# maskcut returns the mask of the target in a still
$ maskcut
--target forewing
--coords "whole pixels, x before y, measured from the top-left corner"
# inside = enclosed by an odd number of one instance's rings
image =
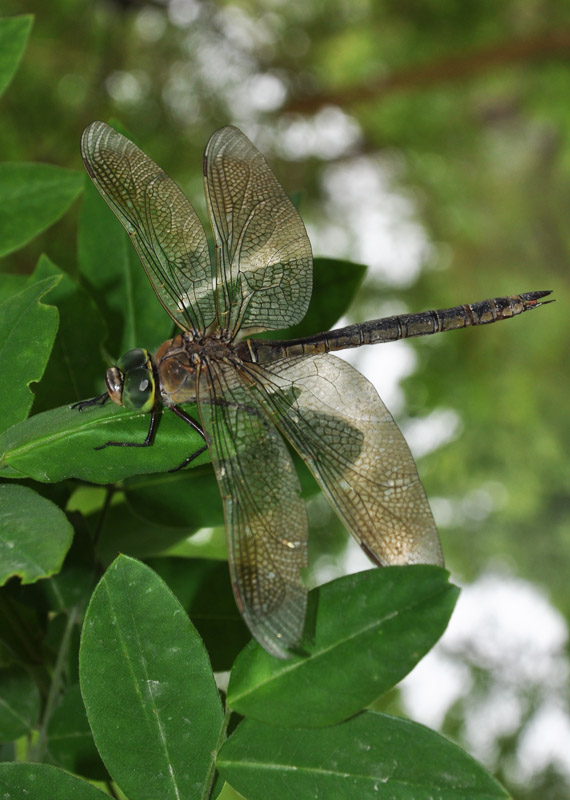
[[[123,225],[131,238],[153,288],[165,309],[180,328],[203,333],[215,318],[215,308],[210,259],[205,231],[194,210],[182,192],[160,167],[129,140],[102,122],[93,122],[84,131],[81,142],[81,153],[88,172],[101,194]]]
[[[230,571],[237,604],[251,632],[262,646],[274,655],[284,658],[301,637],[305,615],[307,591],[301,582],[300,571],[307,564],[307,522],[304,504],[300,497],[300,487],[291,458],[281,435],[259,407],[232,367],[219,364],[206,369],[207,381],[201,379],[198,400],[201,420],[224,503]]]
[[[312,289],[312,256],[310,243],[302,220],[264,158],[244,134],[235,127],[229,126],[216,131],[209,140],[204,159],[204,179],[206,198],[216,246],[216,270],[218,314],[222,328],[235,333],[238,328],[256,330],[284,328],[299,322],[306,313]]]
[[[327,354],[276,361],[264,366],[248,365],[251,375],[256,377],[259,395],[278,426],[289,439],[308,465],[331,504],[345,525],[369,555],[381,565],[423,563],[444,564],[436,526],[412,456],[405,440],[374,388],[358,371],[340,358]]]

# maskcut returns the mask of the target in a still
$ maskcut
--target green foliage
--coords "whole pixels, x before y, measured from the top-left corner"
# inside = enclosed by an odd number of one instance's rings
[[[81,191],[83,179],[79,173],[46,164],[18,164],[2,163],[0,169],[0,255],[5,255],[21,247],[60,218]]]
[[[12,666],[0,669],[0,689],[3,702],[0,708],[0,740],[5,741],[13,741],[27,734],[37,720],[40,710],[40,694],[37,686],[33,679],[22,667]]]
[[[107,323],[109,335],[105,343],[106,350],[116,359],[125,352],[136,347],[144,346],[151,350],[159,346],[171,333],[172,324],[153,294],[148,292],[148,280],[137,258],[128,236],[121,227],[93,184],[88,179],[80,216],[78,238],[78,269],[85,285],[92,294]]]
[[[56,334],[58,323],[58,314],[56,309],[40,302],[41,298],[59,282],[56,276],[32,284],[1,304],[0,309],[0,338],[4,345],[0,352],[0,367],[3,374],[13,376],[11,392],[4,395],[1,400],[1,416],[0,429],[5,430],[20,421],[25,420],[32,405],[34,396],[30,388],[30,383],[37,381],[42,377]],[[34,330],[38,339],[30,339],[30,330]]]
[[[418,565],[404,569],[394,567],[347,576],[313,591],[308,616],[317,608],[314,631],[310,622],[301,649],[302,654],[286,662],[276,661],[254,642],[240,655],[232,671],[228,688],[228,703],[238,712],[257,720],[295,728],[302,719],[302,727],[321,727],[338,723],[370,705],[406,675],[425,654],[445,630],[458,593],[439,568]]]
[[[223,746],[218,758],[219,771],[243,796],[251,799],[300,797],[353,798],[375,799],[383,796],[399,800],[438,798],[479,798],[483,800],[509,797],[504,789],[470,757],[454,745],[428,729],[409,721],[367,711],[337,726],[315,730],[274,728],[251,720],[244,721]]]
[[[74,798],[74,800],[104,800],[108,795],[85,781],[61,769],[45,764],[5,763],[0,765],[0,787],[7,798],[16,797],[24,793],[36,800],[51,800],[55,797],[66,798]]]
[[[153,796],[167,798],[203,796],[213,776],[216,749],[222,730],[223,712],[206,650],[186,614],[166,586],[147,566],[121,556],[107,571],[93,594],[85,617],[80,654],[80,673],[81,691],[97,748],[112,777],[127,795],[133,797]]]
[[[156,301],[124,232],[79,169],[78,137],[84,124],[115,112],[201,209],[201,178],[196,168],[209,133],[232,118],[275,146],[276,174],[288,189],[305,189],[300,213],[315,226],[325,199],[318,172],[340,157],[327,153],[327,103],[358,127],[360,138],[338,160],[379,155],[429,233],[429,267],[406,291],[368,280],[363,301],[376,317],[386,302],[416,310],[518,291],[555,288],[558,302],[543,314],[493,330],[450,334],[417,344],[418,368],[406,381],[405,412],[418,418],[439,407],[457,409],[463,418],[462,438],[427,455],[420,468],[429,494],[454,510],[443,531],[446,558],[460,575],[475,576],[491,558],[500,557],[549,588],[560,607],[570,614],[567,575],[570,568],[567,333],[569,112],[567,54],[560,46],[570,23],[569,7],[549,0],[535,8],[520,0],[498,10],[495,3],[407,2],[389,5],[363,0],[299,4],[203,2],[194,20],[173,24],[156,3],[83,3],[78,0],[28,0],[38,18],[18,75],[33,17],[0,19],[1,153],[12,162],[0,165],[0,252],[5,255],[0,282],[0,364],[4,381],[0,401],[0,544],[4,585],[0,590],[0,737],[5,763],[0,765],[0,795],[61,798],[207,796],[279,797],[505,798],[505,791],[458,746],[414,723],[364,709],[369,706],[400,713],[392,688],[441,636],[457,593],[442,571],[418,567],[370,572],[333,581],[312,593],[304,653],[286,663],[273,660],[252,642],[235,605],[224,555],[222,502],[206,454],[181,473],[167,473],[203,442],[170,413],[162,417],[154,447],[93,450],[110,439],[141,442],[149,419],[111,406],[74,411],[68,404],[103,392],[105,367],[132,345],[154,348],[171,334],[170,321]],[[332,326],[348,309],[363,278],[364,267],[345,261],[316,258],[313,302],[306,318],[284,336],[300,336]],[[492,767],[521,800],[567,796],[554,773],[520,787],[509,770],[535,701],[528,696],[526,719],[509,740],[492,743],[506,756]],[[307,117],[276,111],[258,114],[253,76],[281,82],[289,104],[308,99]],[[278,162],[279,132],[296,128],[313,144],[313,156]],[[340,211],[321,250],[338,256],[344,222]],[[224,717],[211,670],[230,672]],[[459,699],[446,731],[461,740],[464,707]],[[335,523],[324,517],[312,529],[312,542],[330,537]],[[500,499],[489,513],[472,501],[479,491]],[[313,481],[303,476],[304,497],[318,501]],[[20,13],[21,0],[6,0],[6,13]],[[78,224],[72,203],[85,186]]]
[[[15,73],[26,46],[34,18],[30,15],[10,18],[0,20],[0,96],[4,93]]]
[[[111,440],[142,442],[145,437],[149,422],[148,415],[125,410],[109,403],[103,407],[86,408],[82,411],[66,406],[39,414],[5,431],[0,440],[0,472],[1,477],[27,476],[35,480],[52,482],[73,478],[104,484],[115,482],[135,474],[149,473],[171,469],[177,466],[191,453],[203,444],[203,440],[195,433],[184,428],[174,416],[164,414],[159,426],[162,445],[146,449],[109,447],[100,452],[93,449]]]
[[[8,579],[17,575],[23,584],[33,583],[59,571],[66,553],[70,546],[73,536],[73,530],[64,513],[57,505],[35,493],[32,489],[24,486],[0,484],[0,586],[5,584]],[[42,535],[38,537],[38,530],[42,530]],[[16,528],[13,520],[18,520]]]

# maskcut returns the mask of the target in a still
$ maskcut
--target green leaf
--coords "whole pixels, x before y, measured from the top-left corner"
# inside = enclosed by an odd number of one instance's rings
[[[458,589],[449,583],[447,571],[434,566],[416,565],[405,567],[386,567],[343,577],[312,591],[307,619],[316,614],[314,640],[302,646],[307,654],[282,661],[272,657],[253,641],[238,658],[231,674],[228,690],[228,704],[243,715],[280,725],[315,727],[334,724],[356,713],[390,689],[412,669],[444,632],[458,594]]]
[[[151,522],[157,525],[193,529],[225,525],[220,490],[210,463],[195,469],[175,472],[134,477],[125,481],[124,488],[127,501],[134,514],[146,522]],[[300,458],[294,453],[293,460],[300,476],[304,498],[314,494],[320,489]]]
[[[371,712],[366,712],[340,725],[318,730],[282,729],[247,720],[241,723],[221,749],[217,762],[220,773],[238,791],[250,800],[289,800],[293,798],[321,798],[328,800],[367,800],[433,800],[490,800],[509,797],[507,792],[469,755],[443,737],[424,727],[409,721]]]
[[[43,254],[31,278],[35,281],[54,276],[59,277],[59,284],[50,292],[49,302],[59,310],[59,327],[53,349],[43,378],[35,391],[34,413],[53,408],[62,404],[87,398],[105,391],[104,377],[107,366],[101,355],[101,346],[106,334],[106,328],[92,299],[80,286]]]
[[[121,556],[111,565],[94,592],[85,618],[80,653],[80,682],[86,709],[97,747],[111,776],[128,796],[162,798],[201,797],[212,776],[213,760],[222,724],[222,708],[205,648],[189,619],[166,585],[151,569],[132,559]]]
[[[363,279],[367,268],[360,264],[329,258],[318,258],[314,259],[312,298],[307,313],[301,322],[293,327],[277,331],[271,331],[263,334],[263,338],[276,339],[288,339],[301,337],[329,330],[347,310]]]
[[[91,784],[61,769],[44,764],[10,763],[1,763],[0,768],[0,794],[4,800],[19,800],[24,797],[30,800],[72,800],[109,800],[109,795],[100,791]]]
[[[169,557],[151,559],[148,563],[165,581],[174,593],[188,614],[205,644],[215,671],[229,670],[238,653],[250,641],[251,636],[237,608],[232,589],[227,563],[206,559],[186,559]]]
[[[0,741],[4,742],[11,741],[29,733],[37,721],[40,709],[40,699],[39,690],[27,671],[20,667],[12,666],[0,670]]]
[[[106,514],[104,527],[99,536],[97,551],[99,557],[104,564],[110,564],[120,553],[138,558],[146,558],[160,554],[192,535],[195,531],[191,529],[171,528],[148,522],[134,515],[130,507],[124,502],[112,506]],[[97,530],[97,526],[100,520],[100,512],[96,512],[93,516],[92,530]]]
[[[0,167],[0,257],[21,247],[51,225],[61,217],[81,191],[83,184],[82,177],[80,173],[49,164],[29,163],[2,163]]]
[[[77,530],[75,531],[72,543],[66,555],[62,568],[51,577],[38,583],[36,587],[42,598],[41,610],[63,611],[83,602],[90,595],[95,582],[95,576],[97,568],[92,540],[81,519],[76,515]]]
[[[103,314],[109,328],[109,337],[107,348],[114,358],[135,347],[145,347],[152,351],[171,335],[172,322],[157,299],[127,234],[88,178],[80,216],[78,239],[78,260],[79,270]]]
[[[222,561],[227,561],[227,553],[226,530],[225,526],[219,526],[212,528],[208,528],[202,531],[198,531],[196,536],[188,537],[165,549],[165,555],[174,557],[193,558],[203,558]]]
[[[57,277],[50,277],[29,286],[0,305],[0,372],[11,389],[3,392],[0,398],[0,430],[3,431],[26,418],[32,404],[34,396],[28,385],[41,378],[51,351],[58,325],[58,310],[40,302],[41,298],[58,283]]]
[[[2,95],[10,83],[16,71],[25,49],[33,22],[32,14],[0,19],[0,96]]]
[[[76,478],[94,483],[112,483],[136,474],[165,471],[176,467],[191,453],[203,446],[203,438],[172,414],[162,413],[155,444],[149,447],[108,447],[101,450],[94,450],[110,440],[140,443],[144,441],[150,420],[149,415],[126,410],[109,402],[104,407],[88,407],[81,412],[66,406],[36,415],[0,434],[0,477],[29,477],[42,482],[60,481],[69,478]],[[206,452],[190,465],[202,464],[209,458]]]
[[[158,475],[134,477],[125,482],[125,495],[133,513],[145,520],[157,524],[188,529],[204,527],[212,527],[224,524],[223,508],[219,488],[212,468],[209,464],[190,471],[181,470],[177,472]]]
[[[25,289],[29,280],[28,276],[19,274],[1,273],[0,276],[0,304],[1,304],[10,299],[16,294]]]
[[[102,763],[95,745],[81,696],[79,683],[69,689],[51,717],[47,732],[47,743],[50,756],[56,764],[72,772],[78,773],[93,780],[108,780],[108,774]]]
[[[55,573],[59,570],[73,537],[73,530],[64,513],[54,504],[29,488],[16,485],[0,484],[0,585],[4,584],[10,577],[19,576],[23,584],[32,583]]]

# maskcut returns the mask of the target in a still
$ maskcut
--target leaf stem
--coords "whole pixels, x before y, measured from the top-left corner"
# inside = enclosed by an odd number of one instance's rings
[[[30,749],[29,758],[30,762],[42,762],[47,748],[47,730],[51,717],[59,699],[61,691],[62,678],[69,649],[72,631],[79,619],[82,603],[78,603],[71,608],[58,653],[48,694],[37,741]]]
[[[204,790],[201,797],[201,800],[208,800],[211,798],[215,780],[216,772],[216,758],[219,751],[226,738],[226,734],[229,722],[232,712],[230,708],[226,706],[225,712],[215,749],[212,754],[212,758],[210,767],[204,783]]]

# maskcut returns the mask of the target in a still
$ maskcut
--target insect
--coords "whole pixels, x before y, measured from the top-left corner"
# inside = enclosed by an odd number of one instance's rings
[[[307,521],[299,483],[284,436],[304,459],[340,519],[376,564],[444,563],[438,533],[409,448],[374,388],[361,374],[330,351],[500,321],[544,304],[538,301],[550,292],[532,292],[443,310],[394,316],[286,342],[247,338],[254,332],[281,329],[298,323],[307,312],[312,286],[312,250],[303,222],[262,155],[242,132],[230,125],[215,132],[207,144],[203,165],[205,195],[215,243],[215,266],[211,264],[205,231],[190,203],[174,182],[138,147],[104,123],[95,121],[83,132],[81,150],[86,168],[97,188],[129,234],[156,295],[181,332],[162,344],[153,356],[145,349],[130,350],[106,374],[107,393],[77,405],[81,408],[111,400],[119,405],[150,413],[149,433],[143,443],[108,442],[102,446],[152,446],[159,410],[167,407],[202,435],[205,445],[182,462],[183,467],[208,448],[223,500],[231,577],[237,604],[254,637],[270,653],[286,659],[302,637],[307,595],[300,573],[307,563]],[[179,406],[185,403],[197,403],[199,422]]]

